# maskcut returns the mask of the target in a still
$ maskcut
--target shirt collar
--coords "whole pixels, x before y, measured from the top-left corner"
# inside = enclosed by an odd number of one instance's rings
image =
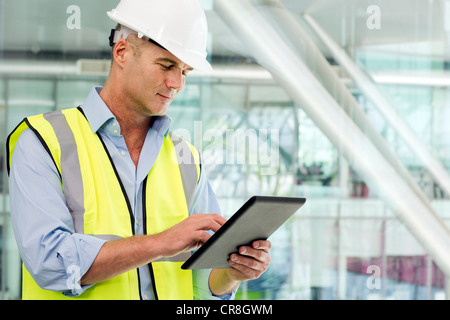
[[[83,103],[82,108],[87,119],[91,127],[93,132],[96,133],[104,123],[111,119],[115,119],[113,114],[101,98],[99,94],[103,87],[94,87],[89,94]]]
[[[95,133],[104,125],[110,120],[112,119],[116,120],[115,116],[112,113],[108,107],[99,95],[103,87],[99,86],[95,86],[91,91],[85,100],[82,106],[83,111],[90,125],[93,132]],[[151,128],[153,128],[156,132],[162,136],[166,137],[169,132],[171,121],[171,119],[166,115],[162,116],[156,116],[152,122]]]

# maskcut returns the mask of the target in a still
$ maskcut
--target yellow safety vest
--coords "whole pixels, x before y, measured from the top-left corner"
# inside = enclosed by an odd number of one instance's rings
[[[104,143],[98,134],[94,133],[80,107],[25,118],[8,137],[8,174],[15,145],[21,133],[28,128],[36,134],[53,160],[59,171],[67,204],[72,216],[76,233],[81,233],[111,239],[126,238],[134,235],[134,216],[119,176]],[[192,202],[193,194],[200,172],[198,153],[194,147],[175,135],[171,134],[165,138],[156,161],[143,184],[143,215],[146,234],[156,234],[167,229],[188,217],[188,208]],[[149,264],[156,298],[173,300],[193,298],[192,271],[179,268],[183,262],[159,261]],[[94,285],[75,299],[141,299],[137,268],[109,280]],[[41,289],[24,266],[23,271],[23,299],[71,299],[59,292]]]

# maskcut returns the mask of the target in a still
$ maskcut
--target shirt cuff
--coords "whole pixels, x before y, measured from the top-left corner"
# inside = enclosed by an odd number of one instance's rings
[[[89,235],[74,233],[62,244],[57,253],[58,258],[62,260],[64,265],[67,279],[66,282],[67,290],[63,291],[63,294],[67,296],[74,297],[78,296],[93,285],[83,286],[80,285],[80,281],[84,274],[88,271],[106,240],[97,238],[93,236]]]
[[[229,294],[218,296],[213,295],[210,291],[210,294],[214,297],[215,297],[220,300],[234,300],[235,296],[236,293],[238,289],[237,288],[235,289]]]

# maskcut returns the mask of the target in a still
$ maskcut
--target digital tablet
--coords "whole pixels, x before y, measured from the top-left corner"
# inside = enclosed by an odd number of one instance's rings
[[[283,197],[259,196],[253,196],[215,233],[196,251],[189,258],[180,268],[185,269],[231,268],[228,262],[229,258],[232,253],[237,252],[239,247],[243,245],[249,245],[256,240],[266,240],[295,213],[302,207],[306,200],[305,198]]]

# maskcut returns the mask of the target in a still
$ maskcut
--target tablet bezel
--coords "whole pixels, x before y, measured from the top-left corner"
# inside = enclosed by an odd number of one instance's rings
[[[286,218],[280,220],[281,222],[278,228],[280,227],[306,203],[306,198],[292,197],[263,196],[262,196],[253,196],[245,202],[227,221],[219,230],[215,233],[199,248],[191,256],[181,267],[183,269],[201,269],[195,266],[196,262],[200,259],[204,258],[204,256],[210,248],[220,241],[221,236],[231,228],[235,222],[239,220],[248,210],[251,207],[259,202],[265,202],[280,203],[280,205],[288,203],[291,204],[297,204],[299,207]],[[256,240],[267,240],[275,230],[264,239],[253,239]],[[250,244],[248,243],[242,243],[236,247]],[[202,269],[215,268],[213,265]],[[231,255],[231,251],[228,255]]]

